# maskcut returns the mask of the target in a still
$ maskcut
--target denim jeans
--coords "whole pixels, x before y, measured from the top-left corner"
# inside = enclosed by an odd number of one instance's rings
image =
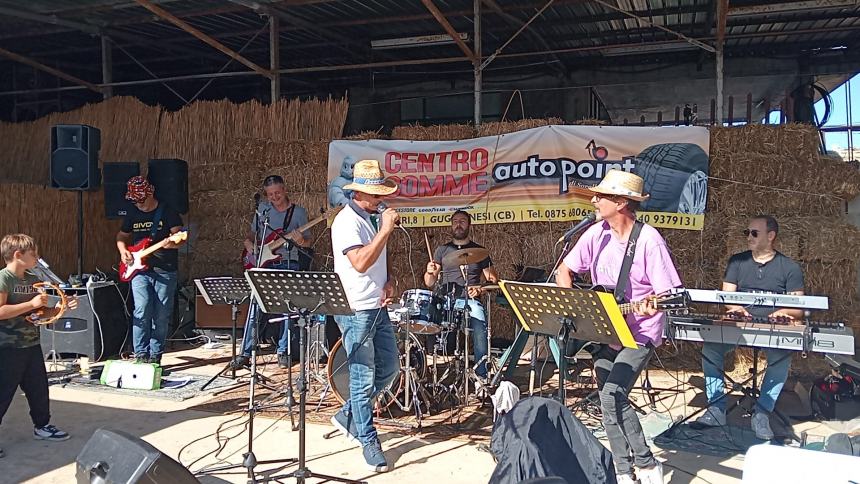
[[[605,345],[595,356],[595,368],[605,431],[613,457],[617,474],[631,474],[634,462],[640,469],[655,466],[656,461],[646,441],[639,419],[628,398],[629,393],[653,353],[653,347],[649,345],[635,349],[623,348],[619,351]]]
[[[373,404],[375,397],[399,375],[400,364],[399,353],[392,326],[386,308],[371,310],[362,310],[347,316],[335,316],[335,320],[341,329],[343,345],[346,351],[350,380],[349,386],[350,397],[343,406],[344,414],[351,414],[357,430],[357,437],[364,446],[377,440],[377,432],[373,425]]]
[[[163,352],[168,329],[173,313],[174,300],[177,283],[177,273],[162,271],[158,269],[150,269],[134,276],[131,282],[131,286],[134,302],[134,308],[132,320],[133,327],[132,336],[135,356],[143,357],[147,356],[151,359],[158,359]]]
[[[736,347],[735,345],[720,343],[704,343],[703,348],[703,357],[702,361],[704,374],[706,395],[709,403],[715,408],[725,411],[727,406],[727,399],[724,395],[724,376],[723,371],[725,354]],[[772,412],[787,378],[791,361],[791,351],[769,349],[765,351],[768,365],[760,389],[760,395],[757,401],[757,407],[766,412]]]
[[[242,345],[242,355],[249,357],[251,356],[251,352],[254,342],[251,336],[251,327],[255,324],[262,313],[259,310],[254,303],[254,311],[249,312],[249,316],[246,320]],[[278,341],[277,354],[283,354],[287,353],[287,348],[289,343],[291,331],[295,330],[295,322],[296,317],[283,322],[281,334]],[[298,270],[299,265],[297,261],[288,261],[275,263],[269,266],[270,269],[291,270]],[[254,329],[262,332],[262,327]],[[258,334],[256,339],[260,339]]]
[[[472,343],[475,362],[479,361],[487,355],[488,351],[486,314],[483,306],[478,300],[461,298],[455,302],[454,309],[459,310],[464,310],[467,300],[469,304],[470,327],[472,331]],[[487,375],[487,368],[486,361],[482,361],[476,368],[476,374],[484,379]]]

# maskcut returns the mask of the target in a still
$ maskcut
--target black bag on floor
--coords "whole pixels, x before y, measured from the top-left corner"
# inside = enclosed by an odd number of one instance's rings
[[[511,410],[497,421],[491,438],[491,449],[498,462],[489,483],[518,483],[530,479],[552,477],[560,478],[569,483],[616,484],[612,455],[569,410],[555,400],[538,397],[521,399]]]

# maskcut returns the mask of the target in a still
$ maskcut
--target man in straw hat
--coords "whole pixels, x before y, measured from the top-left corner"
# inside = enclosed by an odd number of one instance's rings
[[[591,201],[602,220],[585,231],[559,268],[556,281],[559,286],[572,288],[572,273],[590,272],[592,283],[624,290],[623,295],[627,301],[639,301],[681,286],[681,282],[673,263],[665,242],[655,228],[636,221],[635,213],[640,203],[649,197],[643,193],[644,179],[634,174],[620,170],[610,170],[598,185],[588,188],[595,193]],[[622,484],[635,482],[634,465],[638,468],[636,474],[641,484],[664,483],[662,464],[656,460],[647,443],[638,418],[628,399],[628,394],[656,348],[662,343],[664,316],[649,305],[636,305],[635,312],[625,318],[638,346],[636,349],[603,346],[594,355],[595,366],[604,425],[616,466],[617,481]],[[628,242],[632,242],[633,255],[627,279],[620,280],[622,265],[628,250]]]
[[[801,268],[797,263],[774,248],[779,228],[776,219],[769,215],[758,215],[748,220],[748,228],[742,231],[750,250],[735,254],[729,259],[722,285],[722,291],[764,292],[797,295],[804,295],[804,282]],[[791,350],[767,349],[766,354],[768,364],[751,422],[751,427],[759,439],[768,440],[775,438],[768,420],[788,375],[791,360]],[[724,343],[703,343],[702,360],[705,382],[705,390],[709,405],[705,412],[695,423],[706,426],[726,426],[726,400],[723,367],[725,354],[737,345],[730,342]],[[775,322],[793,322],[804,317],[801,309],[779,309],[764,307],[747,307],[728,305],[726,309],[730,316],[743,320],[753,317],[767,318]]]
[[[130,283],[134,301],[134,309],[132,317],[132,332],[135,361],[160,364],[169,325],[173,312],[174,299],[177,283],[178,255],[177,247],[183,243],[168,242],[163,248],[149,255],[145,262],[150,268],[135,275]],[[181,230],[183,223],[177,211],[155,199],[155,187],[143,176],[134,176],[127,183],[126,199],[135,205],[127,214],[116,237],[116,244],[122,261],[128,264],[133,263],[133,256],[127,248],[148,236],[154,244]]]
[[[352,199],[336,217],[331,227],[334,270],[339,275],[354,314],[334,317],[342,332],[343,346],[347,352],[350,378],[349,391],[350,397],[331,421],[351,442],[356,440],[362,445],[365,461],[374,472],[386,472],[389,468],[373,424],[373,402],[376,396],[393,381],[399,372],[399,354],[386,306],[392,301],[394,288],[389,281],[386,244],[399,219],[398,213],[390,207],[379,213],[381,200],[397,191],[397,185],[385,177],[377,160],[362,160],[355,165],[353,182],[345,186],[344,190],[353,190]]]

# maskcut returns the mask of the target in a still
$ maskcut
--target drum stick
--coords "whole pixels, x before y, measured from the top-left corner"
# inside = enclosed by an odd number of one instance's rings
[[[425,231],[424,236],[427,250],[430,261],[433,261],[433,256],[430,245],[429,240],[429,239],[426,232]]]

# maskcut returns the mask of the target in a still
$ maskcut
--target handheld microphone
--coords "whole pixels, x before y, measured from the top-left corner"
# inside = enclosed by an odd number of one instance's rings
[[[384,202],[380,202],[377,206],[377,213],[381,214],[383,212],[387,209],[390,208]],[[399,219],[395,222],[395,226],[396,226],[400,227],[401,223]]]
[[[558,242],[563,242],[561,241],[569,242],[572,236],[576,234],[590,226],[594,223],[602,219],[602,218],[599,214],[595,212],[591,212],[581,221],[576,225],[570,229],[562,236],[558,240]]]

